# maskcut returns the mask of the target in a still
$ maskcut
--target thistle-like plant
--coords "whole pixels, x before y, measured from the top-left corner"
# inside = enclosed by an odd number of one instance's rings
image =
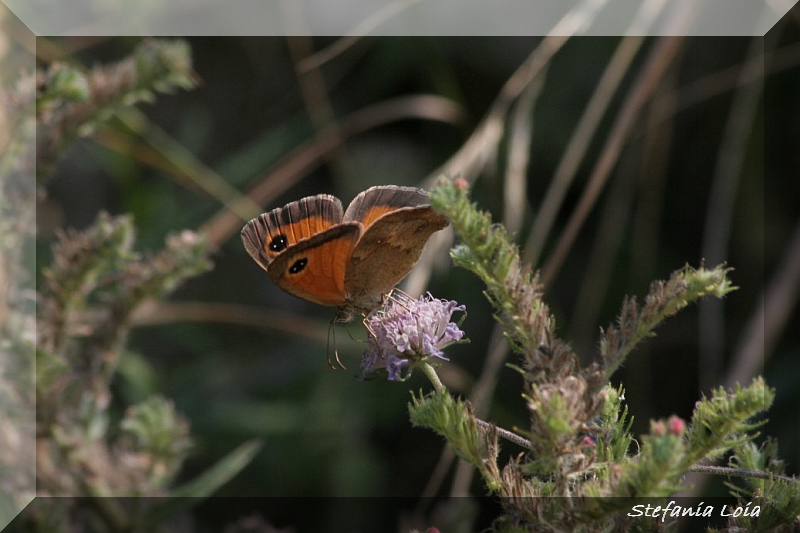
[[[466,180],[442,178],[430,194],[433,207],[447,216],[461,241],[450,253],[456,265],[472,270],[486,285],[485,295],[495,309],[495,317],[522,363],[515,367],[524,377],[522,396],[529,413],[529,427],[512,432],[476,418],[469,402],[450,395],[427,360],[432,356],[443,358],[440,350],[409,349],[413,339],[423,337],[429,326],[413,329],[423,304],[409,302],[372,315],[367,322],[370,339],[364,361],[366,369],[386,365],[390,378],[399,376],[402,368],[420,366],[432,380],[434,392],[414,394],[409,408],[413,424],[431,428],[445,438],[457,455],[477,468],[490,492],[500,497],[506,513],[495,522],[495,531],[596,531],[650,529],[660,526],[656,517],[629,517],[624,511],[645,498],[663,498],[683,489],[683,476],[703,461],[729,456],[731,464],[747,463],[746,475],[760,476],[757,493],[770,492],[785,519],[796,520],[800,507],[797,481],[783,476],[780,468],[772,464],[769,475],[752,442],[760,423],[753,418],[770,406],[775,394],[760,377],[731,391],[719,389],[697,402],[691,421],[674,417],[651,421],[649,433],[639,437],[636,449],[622,387],[613,388],[608,380],[641,340],[654,335],[653,330],[665,319],[704,296],[722,297],[733,290],[724,264],[711,269],[686,266],[674,272],[668,280],[654,282],[641,306],[634,297],[625,299],[617,323],[600,332],[600,360],[583,367],[569,345],[555,336],[555,320],[544,301],[537,273],[522,263],[517,248],[511,244],[504,229],[469,201]],[[525,451],[501,466],[498,461],[500,436],[523,447]],[[736,475],[733,468],[722,468],[726,475]],[[454,301],[447,308],[461,310]],[[420,325],[432,322],[422,317]]]
[[[0,347],[0,374],[14,381],[0,385],[1,404],[14,408],[0,414],[5,427],[0,465],[3,493],[0,503],[0,528],[10,520],[14,506],[22,507],[34,496],[67,496],[74,498],[38,498],[24,515],[22,525],[26,531],[82,531],[90,522],[94,531],[151,531],[191,499],[154,499],[148,509],[117,496],[208,496],[245,466],[260,447],[256,441],[247,442],[189,483],[173,488],[174,478],[192,446],[189,423],[168,400],[156,394],[127,408],[119,421],[111,414],[111,382],[126,351],[133,313],[145,300],[165,297],[187,278],[211,269],[209,242],[199,234],[188,230],[168,236],[163,250],[147,254],[134,252],[135,232],[132,217],[100,214],[94,224],[84,231],[69,230],[58,233],[51,265],[43,270],[36,297],[35,327],[24,313],[26,306],[33,310],[33,280],[20,275],[25,240],[34,240],[33,203],[35,180],[31,180],[34,151],[37,176],[47,176],[61,152],[76,138],[90,133],[122,113],[131,114],[135,103],[152,100],[155,93],[194,87],[190,50],[186,41],[149,39],[141,42],[130,56],[116,63],[86,69],[58,61],[39,71],[21,74],[18,80],[4,89],[0,103],[13,131],[0,155],[0,216],[2,228],[0,283],[5,289],[8,274],[27,283],[0,294],[0,327],[4,341]],[[35,343],[35,386],[25,387],[34,370]],[[23,419],[35,406],[36,421]],[[35,474],[26,475],[25,465],[35,465]],[[35,119],[30,105],[35,100]]]
[[[60,232],[51,268],[44,269],[37,316],[37,487],[39,496],[84,496],[92,509],[91,514],[101,525],[99,531],[149,531],[172,511],[186,504],[178,500],[160,499],[159,504],[145,512],[127,509],[123,501],[111,497],[134,496],[207,496],[246,465],[260,446],[255,442],[245,443],[196,480],[176,488],[169,487],[192,446],[188,420],[178,413],[170,401],[156,394],[127,409],[117,426],[110,415],[111,383],[121,358],[125,355],[132,314],[147,298],[162,298],[188,277],[210,270],[209,243],[199,234],[187,230],[168,237],[164,249],[147,255],[134,252],[135,232],[131,216],[112,217],[101,212],[93,226],[83,231]],[[41,509],[34,506],[26,519],[33,530],[45,530],[49,519],[57,520],[61,530],[72,531],[71,517],[81,505],[80,500],[45,499]]]
[[[119,110],[130,110],[136,103],[153,101],[155,92],[169,93],[181,88],[186,89],[193,88],[196,83],[192,68],[191,53],[188,43],[182,40],[146,39],[139,44],[128,57],[114,64],[97,66],[87,72],[73,65],[61,62],[52,62],[46,70],[37,71],[35,75],[37,133],[36,131],[37,175],[44,176],[50,174],[58,156],[75,137],[90,135],[98,126],[110,121]],[[24,78],[19,85],[29,90],[34,85]]]

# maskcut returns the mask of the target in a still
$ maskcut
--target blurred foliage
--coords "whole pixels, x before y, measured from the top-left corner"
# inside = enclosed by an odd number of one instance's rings
[[[36,458],[33,443],[36,431],[35,416],[34,366],[36,338],[34,281],[35,261],[32,251],[35,232],[34,199],[34,184],[28,178],[33,167],[34,150],[30,143],[15,141],[15,135],[25,138],[32,130],[33,121],[26,116],[32,113],[32,107],[24,101],[15,106],[3,106],[0,115],[0,182],[0,425],[3,429],[0,433],[0,528],[4,527],[35,495],[36,486],[35,475]],[[5,126],[9,126],[10,132],[5,132]]]
[[[155,91],[166,93],[174,92],[177,88],[190,89],[195,85],[191,75],[191,54],[186,41],[144,40],[129,57],[115,64],[94,68],[87,72],[60,62],[51,62],[47,69],[36,72],[37,154],[37,171],[40,176],[52,174],[52,165],[65,147],[77,136],[89,136],[97,126],[108,120],[121,110],[142,101],[153,101]]]
[[[36,496],[89,496],[88,506],[74,499],[32,510],[21,519],[24,528],[34,531],[82,531],[81,521],[92,521],[98,531],[151,531],[156,524],[152,517],[165,518],[169,502],[142,513],[129,512],[115,497],[165,496],[192,445],[188,421],[174,410],[173,403],[157,393],[128,408],[120,421],[112,421],[109,411],[112,395],[110,386],[127,345],[132,314],[146,301],[164,297],[187,278],[211,269],[209,242],[203,236],[188,230],[167,237],[165,249],[152,255],[134,252],[135,232],[131,216],[111,217],[102,211],[93,225],[84,231],[59,230],[51,267],[43,268],[38,294],[35,333],[21,308],[21,286],[11,283],[3,310],[12,310],[12,320],[3,320],[2,327],[18,328],[4,336],[3,367],[18,378],[2,389],[11,402],[2,419],[15,431],[7,451],[17,456],[3,456],[5,493],[22,500],[36,488]],[[187,43],[149,40],[136,49],[132,58],[112,68],[95,67],[85,78],[79,70],[53,63],[47,73],[37,72],[37,132],[40,146],[63,148],[81,129],[112,117],[115,106],[132,104],[148,96],[150,88],[166,91],[175,85],[187,87],[185,74],[190,64]],[[3,164],[3,221],[16,220],[6,235],[3,273],[9,281],[25,277],[21,248],[34,232],[24,209],[31,207],[32,194],[25,195],[25,159],[12,157],[26,152],[33,139],[25,138],[27,120],[23,110],[12,124],[21,134],[13,142],[24,148],[7,152]],[[240,471],[258,450],[253,441],[237,449],[202,476],[175,491],[183,497],[206,497]],[[25,390],[25,369],[34,359],[25,356],[36,342],[35,406],[36,446],[30,447],[27,421],[17,420],[35,401]],[[5,93],[11,117],[25,100],[19,89],[28,85],[24,77]],[[35,449],[35,484],[24,477],[30,472],[17,466]],[[5,527],[11,506],[28,503],[3,497],[1,518]],[[37,150],[37,163],[48,166],[53,150]],[[165,56],[174,60],[153,75]],[[81,108],[71,108],[76,101],[86,104]]]
[[[175,411],[173,403],[156,393],[127,408],[120,421],[112,421],[109,411],[112,395],[110,387],[121,358],[125,356],[132,313],[147,300],[163,297],[188,277],[211,269],[208,242],[189,230],[167,237],[166,247],[158,253],[142,255],[134,252],[135,230],[130,216],[113,218],[102,212],[93,226],[84,231],[69,230],[61,233],[54,249],[53,266],[44,270],[37,316],[37,367],[36,386],[37,408],[37,496],[88,496],[100,531],[150,531],[156,525],[152,516],[165,519],[165,509],[176,506],[168,501],[144,513],[129,513],[115,498],[170,495],[170,487],[192,446],[188,421]],[[241,470],[258,449],[251,443],[230,453],[219,465],[185,486],[174,489],[176,496],[206,497]],[[58,505],[63,531],[79,528],[78,514],[89,512],[75,499],[76,505]],[[47,508],[26,514],[26,525],[34,530],[47,530],[46,522],[53,518],[53,510]]]
[[[196,88],[122,106],[55,151],[51,175],[39,172],[36,252],[41,288],[58,228],[89,229],[101,211],[132,216],[138,233],[130,253],[161,248],[167,234],[189,227],[206,235],[214,246],[214,269],[188,280],[159,303],[146,303],[130,314],[130,332],[108,384],[108,426],[117,429],[128,408],[160,394],[190,423],[194,446],[173,481],[173,487],[199,479],[233,449],[256,437],[264,443],[249,465],[214,494],[226,496],[410,496],[484,492],[478,480],[466,483],[450,468],[433,477],[443,451],[439,437],[410,425],[406,408],[408,392],[425,386],[421,374],[400,386],[378,381],[357,382],[354,371],[330,372],[324,360],[330,311],[282,294],[247,256],[236,234],[255,205],[265,210],[310,194],[330,192],[347,201],[371,184],[415,185],[444,165],[493,111],[505,85],[542,43],[542,38],[363,38],[316,69],[303,50],[326,50],[337,38],[203,38],[188,39]],[[658,342],[644,341],[611,380],[624,384],[635,435],[650,433],[650,419],[689,418],[699,396],[724,382],[764,292],[776,277],[798,218],[797,94],[800,88],[796,47],[800,31],[790,15],[763,40],[765,51],[753,54],[748,38],[694,38],[682,40],[643,102],[597,195],[566,256],[543,290],[561,338],[569,339],[576,353],[598,355],[597,326],[611,323],[625,294],[643,294],[651,280],[664,277],[684,263],[728,263],[736,290],[715,311],[723,323],[700,329],[698,309],[690,307],[660,328]],[[477,151],[486,156],[472,178],[473,200],[518,231],[511,235],[524,249],[562,157],[609,62],[625,38],[568,38],[533,77],[541,90],[524,92],[529,111],[512,99],[497,117],[497,141]],[[466,304],[469,314],[463,326],[472,344],[452,347],[440,376],[451,391],[471,397],[498,342],[481,283],[466,270],[449,268],[445,245],[437,249],[428,286],[434,295]],[[608,100],[582,154],[572,158],[575,173],[555,211],[534,268],[547,265],[604,154],[609,135],[661,40],[642,39],[615,86],[602,85]],[[800,369],[795,363],[800,344],[792,307],[772,341],[753,357],[764,362],[763,375],[778,393],[764,433],[775,436],[790,475],[800,462],[796,430]],[[117,66],[144,44],[138,38],[39,38],[37,49],[43,74],[57,61],[85,74],[95,65]],[[277,527],[309,528],[310,514],[287,505],[254,502],[233,507],[214,497],[195,509],[197,522],[217,531],[253,512],[271,509],[270,522]],[[503,427],[524,427],[528,419],[518,373],[502,367],[502,360],[481,417]],[[314,518],[336,524],[332,531],[389,529],[381,508],[355,509],[320,503]],[[720,209],[714,171],[731,150],[742,158],[733,172],[735,194]],[[340,328],[335,344],[347,367],[355,366],[363,347]],[[740,89],[758,87],[754,109],[730,121]],[[522,188],[508,177],[520,168],[513,143],[520,128],[530,133],[522,164]],[[722,213],[731,230],[703,237],[710,218]],[[431,503],[441,531],[447,516],[479,516],[462,508],[449,514]],[[764,69],[753,79],[739,77],[753,59],[764,58]],[[706,243],[715,239],[728,245],[722,257],[709,257]],[[742,144],[726,145],[726,127],[743,132]],[[725,486],[703,487],[704,495],[725,494]],[[424,531],[430,520],[407,524]],[[501,461],[516,452],[502,448]],[[348,333],[364,337],[357,325]],[[701,349],[707,337],[717,344]]]

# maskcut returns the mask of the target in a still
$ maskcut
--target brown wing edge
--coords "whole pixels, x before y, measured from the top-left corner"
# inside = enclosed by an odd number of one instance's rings
[[[269,235],[267,226],[264,218],[267,214],[265,213],[251,220],[245,225],[241,231],[241,239],[246,250],[259,266],[260,266],[266,271],[271,260],[264,252],[264,244]]]
[[[275,209],[260,216],[265,217],[265,221],[271,233],[278,232],[282,228],[299,224],[304,220],[318,217],[330,227],[343,221],[343,208],[340,200],[332,195],[322,194],[313,196],[309,196],[290,203],[281,208]],[[316,228],[315,234],[321,229]]]
[[[271,237],[280,233],[282,228],[289,228],[312,215],[311,205],[318,205],[322,200],[323,209],[314,210],[314,215],[320,217],[329,227],[341,222],[343,217],[343,208],[339,199],[333,196],[324,194],[303,198],[262,214],[246,223],[241,232],[241,237],[245,248],[249,254],[260,266],[266,270],[277,254],[267,254],[266,247]],[[296,244],[296,240],[289,245]],[[292,236],[288,236],[291,242]]]
[[[374,186],[360,193],[348,206],[344,214],[343,221],[363,221],[370,209],[383,208],[388,211],[403,208],[410,208],[429,205],[428,193],[421,188],[388,185],[386,186]]]

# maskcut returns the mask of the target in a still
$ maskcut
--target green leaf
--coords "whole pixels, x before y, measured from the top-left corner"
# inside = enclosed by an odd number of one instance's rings
[[[242,444],[197,478],[171,491],[170,498],[165,499],[149,509],[142,521],[143,528],[147,530],[161,523],[169,516],[197,504],[203,499],[213,494],[216,490],[235,476],[249,464],[262,445],[260,439],[253,439]]]

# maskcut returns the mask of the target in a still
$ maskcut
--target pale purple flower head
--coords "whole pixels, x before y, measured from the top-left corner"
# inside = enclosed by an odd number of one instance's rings
[[[457,324],[450,321],[453,313],[457,311],[464,312],[466,308],[456,302],[436,299],[429,293],[415,300],[401,295],[392,297],[384,307],[372,313],[365,322],[368,329],[368,345],[361,362],[362,376],[377,369],[386,368],[389,380],[393,381],[402,379],[402,370],[411,363],[433,357],[446,360],[442,350],[449,345],[461,340],[464,334]]]

